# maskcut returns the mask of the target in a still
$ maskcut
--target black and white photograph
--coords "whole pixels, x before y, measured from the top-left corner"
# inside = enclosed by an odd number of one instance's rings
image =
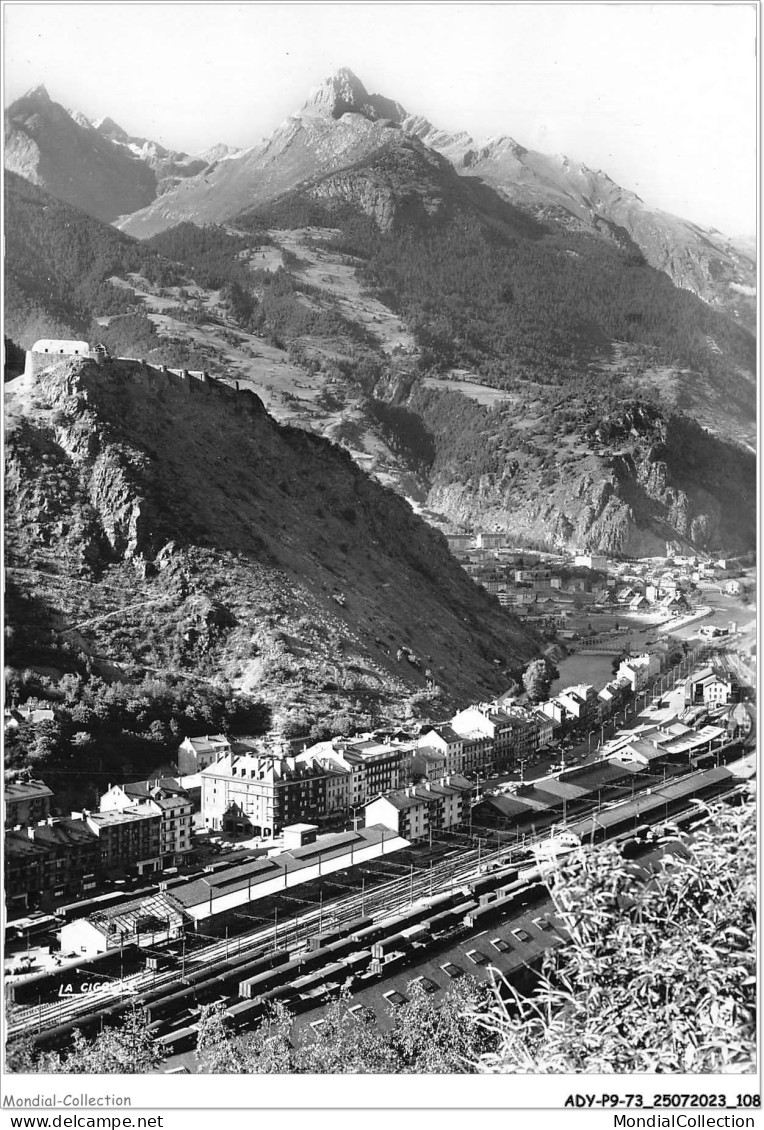
[[[754,1128],[760,1112],[757,1000],[757,423],[758,3],[4,3],[4,580],[3,1115],[50,1115],[14,1126],[178,1127],[185,1108],[237,1109],[242,1128],[260,1108],[455,1107],[553,1110],[561,1125]]]

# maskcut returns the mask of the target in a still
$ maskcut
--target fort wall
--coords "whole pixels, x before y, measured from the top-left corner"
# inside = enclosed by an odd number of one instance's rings
[[[250,413],[265,414],[265,408],[260,398],[251,389],[241,389],[238,382],[232,385],[211,376],[208,371],[171,368],[165,365],[151,365],[143,359],[129,358],[111,358],[103,351],[91,350],[85,342],[63,342],[46,340],[36,343],[26,354],[24,377],[33,378],[62,362],[78,358],[91,361],[101,366],[104,380],[128,380],[144,387],[160,389],[171,386],[190,396],[211,396],[236,404],[237,410]],[[41,346],[57,348],[37,348]]]

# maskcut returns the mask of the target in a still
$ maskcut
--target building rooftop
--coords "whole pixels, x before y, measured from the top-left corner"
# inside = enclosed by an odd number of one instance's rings
[[[606,760],[600,760],[592,764],[572,767],[563,771],[560,775],[560,779],[567,783],[573,784],[589,793],[596,793],[601,789],[615,787],[619,782],[630,778],[631,774],[625,766],[614,766]]]
[[[442,723],[426,728],[425,733],[430,732],[435,732],[443,740],[449,744],[459,743],[464,740],[464,736],[456,731],[453,726],[447,723]]]
[[[21,831],[7,832],[5,839],[5,851],[6,857],[42,855],[59,848],[68,849],[89,845],[98,846],[98,838],[84,822],[74,818],[61,818],[39,823]]]
[[[218,751],[222,747],[229,748],[229,741],[223,734],[216,735],[207,735],[203,737],[189,737],[184,740],[184,744],[189,743],[193,748],[196,753],[206,753]]]
[[[671,818],[670,805],[678,801],[688,800],[695,796],[710,795],[721,790],[735,780],[728,767],[719,767],[694,773],[673,782],[653,787],[649,794],[643,793],[622,804],[597,812],[594,817],[587,817],[574,824],[569,824],[568,830],[578,834],[583,842],[592,832],[592,820],[596,827],[603,828],[636,826],[641,823],[649,823],[651,814],[655,814],[659,820],[663,811]]]
[[[15,802],[33,799],[47,796],[51,797],[54,795],[51,789],[41,781],[33,780],[28,781],[19,781],[6,783],[4,789],[5,802]]]
[[[421,758],[426,762],[442,764],[445,762],[445,753],[431,747],[425,746],[417,748],[417,756]]]
[[[162,790],[168,792],[183,793],[185,790],[179,778],[165,776],[134,782],[130,782],[121,786],[126,795],[141,798],[146,798],[152,795],[152,790]]]
[[[158,814],[148,811],[140,811],[135,808],[127,808],[121,811],[112,810],[88,814],[87,820],[102,828],[123,824],[124,825],[150,819],[159,820]]]
[[[240,905],[263,896],[257,891],[271,881],[278,880],[279,888],[297,885],[294,881],[287,883],[286,878],[305,869],[307,882],[313,877],[306,872],[314,865],[342,861],[344,866],[352,864],[355,852],[380,845],[387,850],[393,851],[408,844],[389,828],[378,824],[356,831],[348,831],[320,836],[311,844],[215,871],[207,876],[173,887],[170,895],[183,908],[199,917],[217,913],[216,902],[238,892],[242,895],[230,905]]]
[[[172,795],[174,796],[167,796],[151,797],[152,801],[165,811],[171,811],[182,808],[184,809],[189,807],[191,802],[187,796]]]
[[[160,892],[152,895],[99,910],[88,916],[87,920],[94,928],[107,937],[133,937],[137,935],[157,933],[172,928],[182,927],[183,917],[165,893]]]
[[[636,754],[645,759],[648,763],[665,757],[666,753],[666,745],[659,746],[650,742],[640,739],[627,743],[620,752],[625,753],[631,752]]]
[[[689,753],[726,736],[726,727],[708,726],[703,727],[697,732],[693,731],[664,744],[661,749],[666,753]]]
[[[556,797],[571,801],[588,796],[587,790],[571,782],[564,782],[555,777],[541,778],[536,783],[537,790],[543,792],[547,792]]]
[[[493,796],[485,796],[481,803],[495,810],[504,818],[510,820],[532,820],[536,815],[538,810],[534,806],[525,804],[522,798],[500,794]]]
[[[391,806],[399,811],[404,811],[409,809],[418,807],[423,803],[423,799],[415,793],[411,795],[404,792],[390,792],[379,797],[375,798],[370,803],[380,800],[387,801]]]

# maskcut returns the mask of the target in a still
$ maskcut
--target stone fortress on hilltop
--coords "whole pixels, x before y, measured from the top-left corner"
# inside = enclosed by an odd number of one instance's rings
[[[128,378],[138,384],[150,385],[169,380],[188,394],[201,390],[230,400],[239,399],[239,406],[250,412],[265,413],[265,408],[260,398],[250,389],[241,389],[238,380],[232,385],[212,377],[207,370],[174,369],[164,365],[151,365],[145,359],[127,358],[113,358],[101,343],[91,347],[87,342],[74,340],[40,339],[26,353],[24,376],[30,380],[64,362],[78,360],[91,361],[104,368],[104,374],[118,378]]]

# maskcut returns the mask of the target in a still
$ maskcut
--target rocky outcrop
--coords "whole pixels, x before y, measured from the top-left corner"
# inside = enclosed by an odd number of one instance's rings
[[[7,385],[9,424],[6,483],[6,554],[14,579],[44,592],[63,630],[93,618],[95,651],[126,662],[124,635],[108,612],[124,606],[153,608],[144,625],[153,653],[163,652],[168,666],[207,663],[211,672],[288,709],[302,700],[315,712],[361,701],[371,710],[401,710],[411,695],[428,695],[424,673],[395,659],[403,645],[426,657],[444,705],[483,698],[502,689],[501,665],[522,662],[538,650],[536,638],[466,576],[451,556],[444,538],[418,518],[401,498],[370,480],[340,448],[302,430],[278,427],[255,396],[201,380],[189,391],[171,375],[134,362],[101,366],[79,358]],[[81,603],[70,603],[72,577],[85,577],[89,602],[107,616],[83,615]]]
[[[303,186],[301,195],[329,203],[333,207],[340,203],[354,208],[373,219],[381,231],[387,232],[402,223],[424,226],[432,218],[444,214],[454,203],[455,192],[450,168],[445,161],[417,141],[395,131],[378,150],[348,168],[326,175]]]
[[[710,435],[688,418],[638,408],[606,421],[592,432],[593,449],[584,460],[559,461],[554,473],[528,469],[507,479],[484,476],[479,480],[459,483],[433,481],[425,506],[459,527],[507,531],[517,542],[632,556],[664,555],[667,545],[688,550],[742,552],[755,547],[756,457]]]

